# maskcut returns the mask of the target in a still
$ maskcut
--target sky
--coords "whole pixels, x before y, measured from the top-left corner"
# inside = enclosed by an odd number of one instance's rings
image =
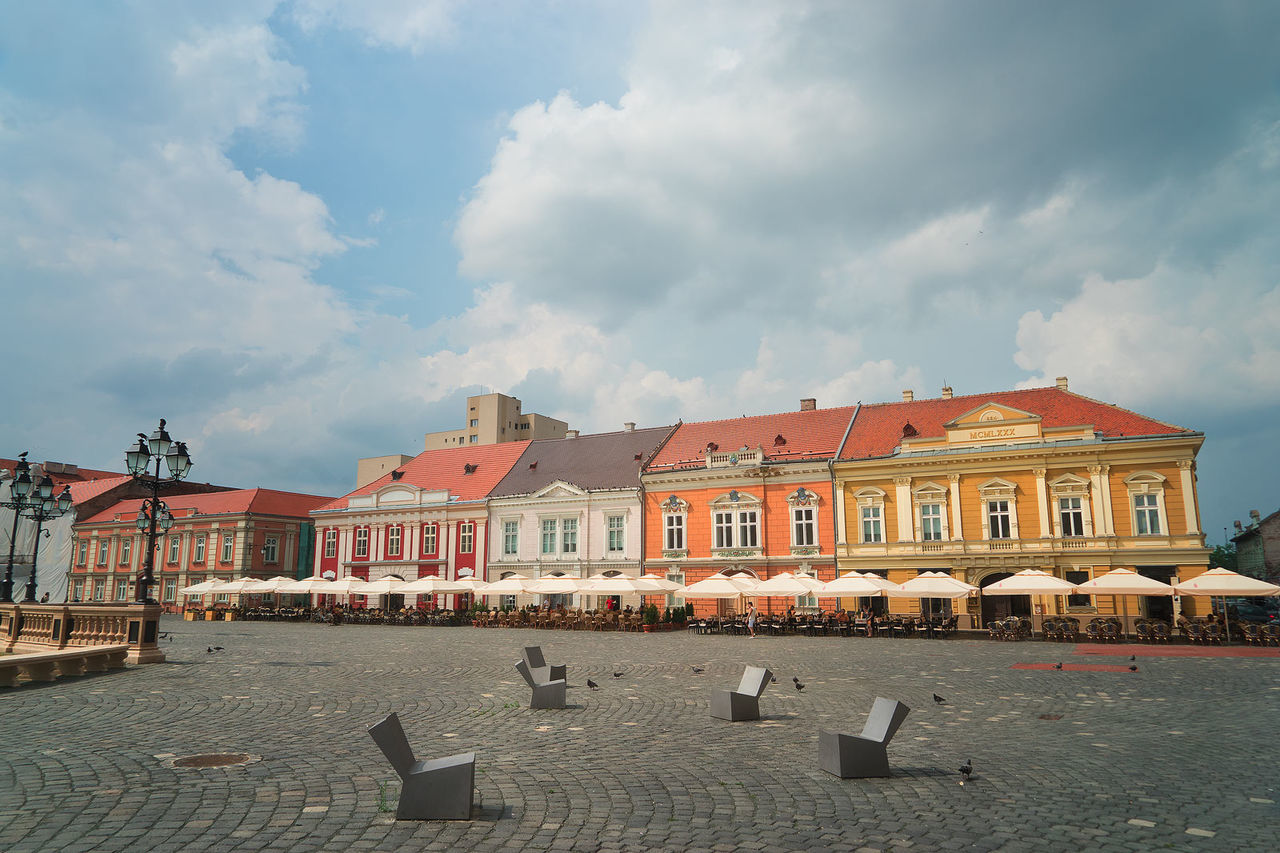
[[[232,0],[211,4],[0,1],[0,277],[6,321],[0,451],[119,471],[130,438],[166,418],[173,437],[189,443],[196,480],[339,496],[353,488],[357,457],[421,451],[423,432],[461,427],[466,395],[496,389],[586,432],[791,410],[806,396],[825,406],[926,397],[1048,385],[1065,374],[1071,390],[1206,434],[1198,465],[1203,523],[1213,545],[1232,520],[1280,508],[1280,74],[1280,4],[1268,2],[707,2]]]

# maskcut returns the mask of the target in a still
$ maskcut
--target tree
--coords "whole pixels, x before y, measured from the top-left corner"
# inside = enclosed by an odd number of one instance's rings
[[[1213,550],[1209,559],[1209,564],[1210,568],[1222,567],[1232,571],[1237,571],[1237,552],[1235,544],[1217,545]]]

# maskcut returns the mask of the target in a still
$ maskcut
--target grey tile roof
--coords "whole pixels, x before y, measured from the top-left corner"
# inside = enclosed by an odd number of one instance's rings
[[[532,494],[559,480],[587,490],[640,487],[639,469],[673,429],[673,425],[628,431],[586,435],[570,438],[532,441],[511,470],[490,493],[490,498]]]

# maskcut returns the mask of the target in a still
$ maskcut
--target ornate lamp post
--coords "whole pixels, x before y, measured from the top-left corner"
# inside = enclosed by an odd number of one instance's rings
[[[32,485],[29,469],[29,464],[26,460],[27,452],[22,452],[19,457],[10,486],[11,501],[0,501],[0,505],[15,510],[10,537],[10,545],[7,565],[3,581],[0,585],[0,602],[12,602],[14,559],[18,524],[23,512],[31,506],[33,499],[28,498]]]
[[[150,587],[155,583],[153,574],[157,533],[158,529],[167,531],[173,525],[173,517],[159,495],[160,488],[185,479],[192,464],[184,442],[173,442],[165,428],[167,422],[161,418],[158,429],[149,437],[138,432],[139,442],[126,450],[127,469],[132,477],[149,488],[151,496],[143,501],[137,520],[138,529],[147,533],[147,544],[143,575],[137,585],[135,599],[138,603],[155,604],[155,600],[150,596]],[[165,461],[171,477],[164,479],[160,476],[161,458]],[[155,469],[153,474],[148,471],[154,458]]]
[[[36,572],[41,535],[45,521],[52,520],[65,514],[72,507],[72,498],[69,487],[65,485],[61,494],[55,499],[53,495],[54,483],[47,474],[36,488],[36,498],[31,509],[27,510],[28,516],[37,523],[30,577],[26,586],[25,602],[36,602],[37,583]]]

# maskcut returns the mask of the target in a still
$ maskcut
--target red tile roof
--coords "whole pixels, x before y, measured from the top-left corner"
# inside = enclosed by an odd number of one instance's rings
[[[701,422],[681,423],[646,468],[646,472],[704,467],[709,442],[715,444],[720,451],[727,452],[746,446],[751,449],[762,447],[766,460],[772,463],[830,458],[835,455],[855,410],[852,406]]]
[[[175,515],[182,516],[189,510],[194,510],[203,515],[251,513],[301,518],[308,518],[310,512],[331,501],[331,497],[310,495],[256,488],[252,489],[168,496],[161,494],[162,498]],[[118,513],[126,518],[136,515],[142,503],[142,499],[132,499],[119,502],[88,519],[83,523],[98,523],[111,522]]]
[[[348,509],[349,498],[370,494],[393,482],[397,473],[401,474],[398,482],[428,490],[448,490],[450,496],[460,501],[471,501],[485,498],[506,475],[529,445],[529,440],[485,445],[456,447],[425,451],[400,467],[371,483],[317,509],[324,511]],[[466,470],[468,466],[475,466],[469,474]]]
[[[73,499],[73,503],[77,505],[129,480],[128,474],[70,466],[70,471],[64,464],[47,462],[43,463],[30,462],[33,471],[38,468],[50,477],[55,487],[55,496],[61,493],[64,486],[70,486]],[[6,476],[10,476],[17,465],[17,459],[0,459],[0,468],[7,472]]]
[[[1109,437],[1164,435],[1194,431],[1158,421],[1119,407],[1054,387],[920,400],[862,405],[839,455],[839,459],[857,459],[891,455],[901,443],[904,425],[910,423],[921,437],[944,437],[945,424],[988,402],[1020,409],[1040,416],[1043,428],[1092,425],[1097,433]]]
[[[128,474],[100,479],[96,479],[85,482],[71,482],[70,487],[73,505],[77,505],[96,497],[113,488],[130,482],[132,479]]]

